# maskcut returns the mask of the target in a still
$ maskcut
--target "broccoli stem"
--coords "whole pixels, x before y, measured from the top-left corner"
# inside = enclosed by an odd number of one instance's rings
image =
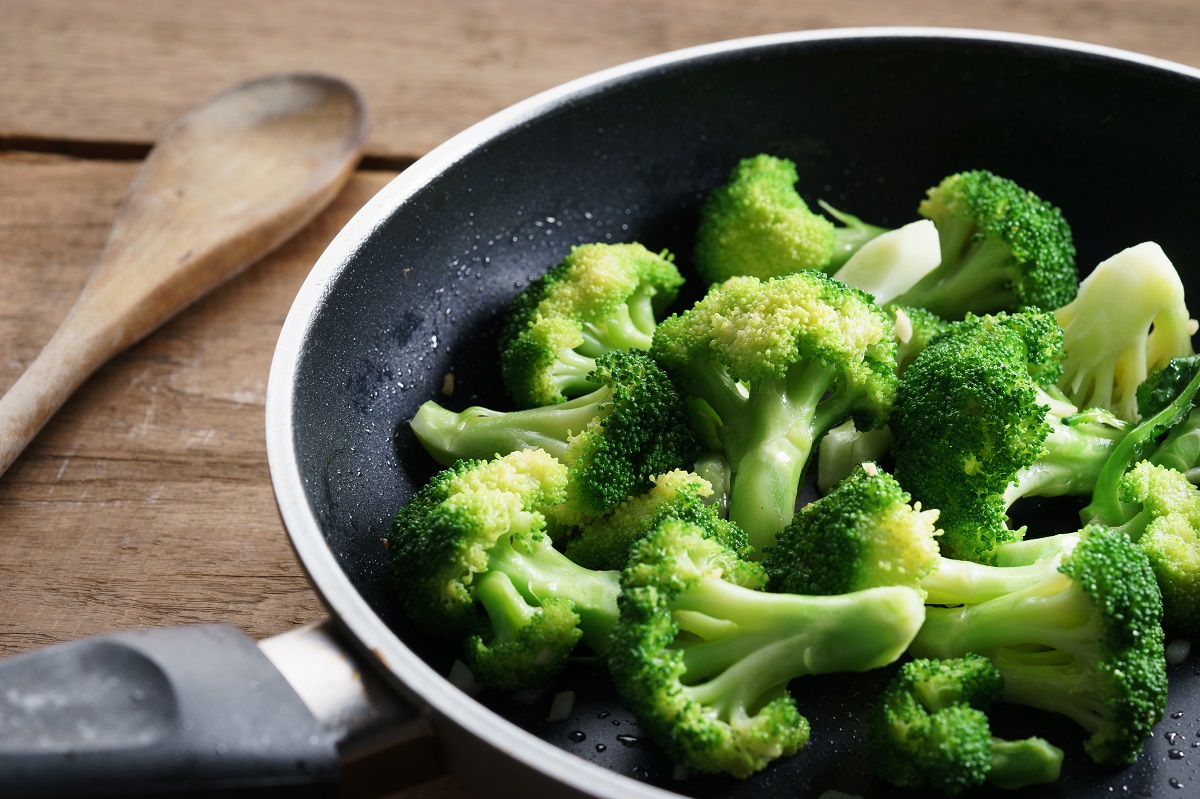
[[[420,442],[438,464],[449,466],[461,459],[486,459],[526,449],[541,448],[556,458],[562,458],[566,452],[568,435],[581,431],[600,413],[612,395],[612,387],[605,386],[563,403],[517,411],[505,412],[474,406],[457,413],[450,411],[431,401],[422,404],[410,424]]]
[[[1047,566],[1042,563],[1031,563],[1027,565],[1012,565],[1004,568],[944,557],[939,560],[939,567],[920,581],[920,587],[927,593],[926,602],[932,605],[948,605],[975,604],[1000,597],[1020,589],[1035,585],[1045,580]],[[1011,544],[1006,544],[1000,549],[1006,549]]]
[[[892,302],[899,304],[922,307],[946,319],[961,319],[967,309],[980,314],[997,312],[1016,306],[1018,297],[1011,284],[1015,274],[1007,265],[1012,256],[1010,248],[998,238],[986,237],[978,244],[973,236],[956,236],[939,226],[942,237],[942,263]],[[964,225],[945,225],[951,231]]]
[[[606,651],[612,631],[618,619],[619,572],[591,570],[576,564],[559,551],[546,538],[534,543],[530,551],[514,548],[510,539],[503,539],[488,551],[488,570],[503,573],[527,600],[541,602],[550,597],[559,596],[570,600],[580,620],[581,640],[597,653]]]
[[[510,579],[503,573],[489,571],[479,576],[475,581],[474,596],[484,606],[493,630],[493,643],[498,644],[516,640],[520,629],[528,625],[536,615],[538,609],[531,605],[517,590]]]
[[[559,350],[558,356],[547,372],[547,377],[563,396],[576,396],[586,394],[597,389],[597,383],[590,377],[596,369],[595,357],[590,357],[571,349]]]
[[[729,519],[744,529],[757,552],[774,543],[775,536],[793,518],[800,483],[815,442],[825,431],[845,417],[845,405],[837,393],[829,395],[838,375],[837,369],[811,359],[793,366],[783,380],[765,379],[755,383],[739,419],[721,428],[732,471]]]
[[[609,317],[600,322],[585,322],[582,327],[584,342],[578,349],[580,353],[595,358],[610,351],[631,349],[650,350],[656,323],[652,303],[652,295],[643,287],[630,297],[627,302],[617,307]]]
[[[1063,752],[1041,738],[1033,737],[1022,740],[1008,740],[993,738],[991,742],[991,764],[986,776],[987,783],[1006,790],[1018,789],[1029,785],[1050,783],[1057,780],[1061,771]]]
[[[723,680],[753,684],[759,697],[799,676],[845,671],[866,671],[894,661],[902,653],[922,623],[925,606],[915,590],[898,586],[875,588],[849,594],[822,596],[768,593],[739,586],[711,576],[681,592],[674,600],[672,616],[680,628],[686,682],[693,685],[724,672]],[[719,637],[698,641],[701,635],[715,635]]]
[[[1107,710],[1101,693],[1093,691],[1080,692],[1077,688],[1081,667],[1057,652],[1047,653],[1032,652],[1024,653],[1008,650],[995,655],[992,660],[1005,678],[1004,699],[1010,702],[1066,716],[1090,733],[1094,733],[1104,727]]]
[[[1065,654],[1084,658],[1095,649],[1095,643],[1101,635],[1094,606],[1072,578],[1057,570],[1057,561],[1041,564],[1043,578],[1034,584],[978,604],[952,608],[929,607],[925,623],[909,648],[913,656],[947,659],[971,652],[990,657],[1009,648],[1036,646],[1051,650],[1060,658]]]
[[[1053,497],[1066,495],[1083,496],[1092,492],[1107,461],[1131,427],[1109,413],[1098,409],[1087,409],[1064,417],[1056,422],[1052,422],[1050,432],[1044,442],[1046,453],[1031,465],[1020,470],[1004,494],[1004,499],[1009,507],[1019,498],[1027,496]]]

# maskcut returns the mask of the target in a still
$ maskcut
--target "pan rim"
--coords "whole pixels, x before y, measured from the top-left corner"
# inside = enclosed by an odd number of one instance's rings
[[[385,219],[444,171],[483,144],[569,102],[636,76],[730,53],[770,49],[778,46],[855,40],[922,39],[995,43],[1135,64],[1200,80],[1200,69],[1122,49],[1047,36],[976,29],[940,27],[886,26],[783,32],[713,42],[639,59],[574,79],[519,102],[471,126],[430,151],[388,183],[359,210],[329,244],[304,281],[283,323],[270,368],[265,406],[268,466],[278,509],[293,546],[321,600],[364,651],[372,653],[389,676],[418,698],[426,710],[447,718],[496,750],[586,796],[664,799],[678,794],[639,782],[589,762],[531,734],[502,718],[451,684],[408,648],[367,604],[338,563],[309,507],[297,461],[292,423],[296,371],[313,318],[345,262]]]

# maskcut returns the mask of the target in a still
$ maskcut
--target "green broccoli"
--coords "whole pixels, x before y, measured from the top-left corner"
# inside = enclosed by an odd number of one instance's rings
[[[717,508],[706,501],[714,494],[711,483],[696,474],[682,470],[675,470],[651,479],[653,485],[647,492],[630,497],[603,516],[582,522],[578,535],[567,541],[565,552],[575,562],[592,569],[622,569],[627,563],[631,546],[666,517],[675,518],[695,524],[740,556],[748,556],[750,550],[746,535],[740,528],[720,517]]]
[[[954,322],[921,353],[902,376],[890,425],[893,435],[892,451],[897,479],[925,506],[939,508],[945,536],[942,543],[950,556],[988,563],[997,544],[1021,538],[1022,532],[1008,527],[1007,510],[1022,496],[1088,495],[1110,455],[1129,427],[1102,409],[1079,409],[1064,399],[1054,385],[1060,371],[1061,331],[1052,315],[1039,313],[999,314]]]
[[[1120,497],[1124,506],[1133,512],[1126,521],[1115,528],[1124,532],[1146,553],[1162,593],[1164,610],[1163,627],[1167,634],[1190,639],[1200,638],[1200,489],[1190,483],[1183,473],[1142,460],[1124,475],[1120,485]]]
[[[982,170],[953,174],[931,189],[917,211],[937,225],[940,239],[941,264],[893,301],[900,304],[923,307],[946,319],[962,319],[967,313],[984,314],[1033,308],[1051,312],[1074,299],[1079,282],[1070,227],[1058,209],[1010,180]]]
[[[950,660],[923,659],[906,662],[885,689],[870,718],[870,763],[876,775],[896,786],[928,788],[950,797],[986,784],[1006,790],[1056,781],[1060,775],[1063,752],[1040,737],[1014,741],[996,738],[991,733],[987,712],[991,704],[1003,695],[1004,677],[987,658],[970,654]]]
[[[858,430],[852,418],[829,430],[818,445],[817,489],[823,493],[850,474],[854,467],[866,462],[881,462],[889,455],[893,441],[892,431],[887,425],[871,430]],[[905,370],[935,337],[949,328],[949,324],[932,313],[920,308],[893,305],[885,305],[884,310],[893,317],[895,339],[897,343],[897,374],[902,377]]]
[[[769,590],[799,594],[836,595],[887,585],[903,585],[919,590],[929,604],[952,604],[974,603],[1004,595],[1019,586],[1034,584],[1045,579],[1043,567],[1000,569],[942,556],[939,549],[938,508],[922,509],[893,477],[871,462],[858,467],[826,495],[802,507],[777,538],[777,544],[767,549],[762,564],[769,577]],[[1068,552],[1077,539],[1065,536],[1053,552]],[[1037,561],[1050,554],[1048,543],[1029,562]],[[1014,544],[1006,544],[999,551],[1003,557]]]
[[[1161,464],[1182,469],[1179,459],[1186,456],[1200,382],[1200,355],[1171,358],[1164,367],[1150,374],[1138,387],[1136,394],[1141,421],[1129,431],[1112,451],[1096,479],[1091,501],[1079,514],[1083,522],[1094,521],[1109,525],[1122,525],[1137,511],[1127,508],[1121,497],[1121,484],[1125,475],[1135,463],[1147,458],[1158,458]],[[1176,439],[1171,436],[1177,430],[1183,430],[1184,438]]]
[[[1118,253],[1101,263],[1080,284],[1077,298],[1053,312],[1064,329],[1064,370],[1058,384],[1074,404],[1106,408],[1129,422],[1138,421],[1136,390],[1150,373],[1165,366],[1171,358],[1193,354],[1191,336],[1196,330],[1184,301],[1184,289],[1178,273],[1159,245],[1149,241]]]
[[[989,657],[1005,677],[1004,700],[1066,715],[1092,734],[1084,747],[1096,762],[1110,764],[1131,764],[1154,723],[1162,716],[1166,693],[1161,597],[1148,558],[1123,532],[1093,525],[1078,532],[1000,546],[996,561],[1006,565],[984,565],[936,555],[936,510],[921,510],[891,476],[872,467],[859,470],[829,494],[802,508],[763,561],[773,590],[838,594],[890,585],[911,586],[926,594],[927,619],[909,649],[913,657],[954,658],[973,653]]]
[[[637,243],[578,245],[557,265],[527,287],[509,305],[500,338],[501,372],[510,396],[520,409],[555,404],[601,387],[592,375],[597,357],[614,350],[649,349],[658,313],[662,313],[674,300],[684,280],[667,251],[656,254]]]
[[[826,431],[850,417],[863,429],[877,428],[887,420],[897,383],[891,322],[885,312],[865,295],[812,270],[764,281],[749,277],[733,278],[710,292],[691,309],[663,320],[656,333],[652,354],[667,367],[694,404],[704,408],[727,457],[732,473],[728,518],[745,530],[753,547],[761,550],[793,516],[800,482],[814,446]]]
[[[742,160],[732,170],[726,183],[710,192],[700,211],[694,254],[695,268],[708,283],[720,283],[734,276],[774,277],[809,269],[835,271],[860,247],[885,229],[869,225],[854,217],[828,209],[844,226],[840,227],[809,208],[796,190],[798,174],[792,161],[763,154]]]
[[[598,357],[592,379],[603,387],[567,402],[537,408],[504,412],[473,406],[455,414],[432,401],[423,404],[409,424],[417,438],[438,464],[449,465],[462,458],[488,458],[531,447],[542,448],[570,467],[571,479],[567,502],[575,510],[577,521],[601,514],[631,494],[649,487],[649,479],[677,468],[691,466],[699,450],[684,401],[667,374],[647,354],[632,350],[611,352]]]
[[[568,470],[545,451],[530,449],[490,461],[464,460],[438,474],[395,515],[387,538],[389,571],[408,618],[423,632],[462,645],[464,660],[481,683],[503,691],[540,685],[556,675],[580,640],[595,652],[604,652],[618,617],[619,572],[584,569],[554,548],[549,532],[563,527],[556,515],[567,491]]]
[[[1163,717],[1167,684],[1162,624],[1162,599],[1147,557],[1122,531],[1091,524],[1078,533],[1078,543],[1066,553],[1017,570],[1023,574],[1026,568],[1043,570],[1043,579],[994,598],[956,607],[928,607],[926,622],[909,648],[914,657],[952,658],[974,653],[988,657],[1005,677],[1004,700],[1068,716],[1090,733],[1084,749],[1097,764],[1126,765],[1133,764],[1154,724]],[[1010,567],[976,566],[1003,572]]]
[[[621,575],[620,616],[608,654],[609,668],[624,705],[673,760],[695,770],[745,777],[806,744],[810,728],[787,691],[789,681],[806,675],[867,670],[886,665],[901,655],[920,625],[925,611],[919,593],[907,587],[889,587],[835,597],[814,597],[762,592],[765,574],[757,564],[742,560],[694,524],[668,518],[633,547],[631,558]]]

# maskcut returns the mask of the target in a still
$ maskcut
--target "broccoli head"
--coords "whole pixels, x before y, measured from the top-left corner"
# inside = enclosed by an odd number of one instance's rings
[[[766,578],[760,566],[742,560],[696,525],[668,518],[635,545],[621,579],[620,617],[609,652],[609,668],[624,703],[651,737],[677,762],[697,771],[722,772],[743,778],[806,744],[810,728],[787,691],[788,681],[807,675],[846,671],[864,671],[886,665],[900,656],[920,625],[924,611],[919,593],[906,587],[889,587],[835,597],[814,597],[760,592]]]
[[[1200,638],[1200,490],[1178,471],[1142,460],[1126,473],[1120,483],[1120,496],[1123,506],[1128,512],[1128,520],[1115,527],[1127,534],[1147,556],[1162,594],[1164,610],[1163,627],[1167,634],[1190,639]]]
[[[565,462],[571,474],[566,503],[575,513],[576,521],[601,514],[630,495],[649,486],[649,478],[692,464],[699,450],[684,401],[669,377],[648,355],[636,350],[610,352],[598,358],[591,378],[601,387],[588,394],[563,403],[516,411],[497,411],[475,406],[456,413],[431,401],[423,404],[409,424],[418,440],[440,465],[449,465],[462,458],[484,459],[532,447],[543,449]]]
[[[1184,288],[1178,273],[1159,245],[1150,241],[1122,251],[1101,263],[1080,283],[1078,297],[1053,312],[1064,329],[1064,370],[1058,385],[1076,405],[1102,407],[1131,422],[1138,421],[1136,390],[1150,373],[1165,366],[1171,358],[1193,354],[1191,336],[1195,329],[1184,300]]]
[[[601,385],[592,378],[596,358],[610,351],[632,349],[649,350],[658,315],[674,301],[683,280],[669,252],[654,253],[637,243],[593,244],[578,245],[558,264],[529,286],[509,304],[500,339],[502,377],[511,397],[520,409],[549,405],[595,390]]]
[[[1079,283],[1071,230],[1059,209],[1008,179],[982,169],[953,174],[929,190],[917,211],[938,226],[942,262],[912,287],[894,299],[897,303],[925,308],[947,319],[962,319],[967,313],[988,314],[1004,311],[1019,311],[1032,308],[1050,312],[1074,299]]]
[[[732,170],[726,183],[710,192],[700,211],[694,254],[696,270],[710,283],[720,283],[734,276],[774,277],[808,269],[831,271],[842,265],[863,244],[884,231],[846,214],[831,212],[842,224],[842,228],[810,209],[795,188],[798,178],[795,164],[790,160],[762,154],[740,161]]]
[[[671,372],[695,408],[701,408],[725,452],[732,474],[728,518],[745,530],[753,547],[761,550],[792,517],[801,480],[813,448],[826,431],[852,417],[861,430],[876,429],[886,421],[896,391],[895,350],[890,317],[866,295],[812,270],[764,281],[749,277],[733,278],[712,290],[690,310],[664,319],[656,333],[652,353]]]
[[[748,555],[750,550],[745,533],[736,526],[721,517],[716,506],[708,503],[714,492],[709,481],[692,472],[675,470],[651,479],[652,487],[646,492],[629,497],[603,516],[584,521],[577,535],[568,541],[565,550],[568,557],[584,566],[597,569],[621,569],[626,565],[632,545],[666,518],[676,518],[696,525],[740,556]]]
[[[925,506],[940,509],[947,555],[987,563],[995,546],[1019,538],[1022,532],[1008,528],[1007,509],[1022,496],[1086,495],[1093,490],[1100,471],[1129,426],[1104,411],[1077,408],[1065,400],[1053,385],[1060,371],[1061,331],[1052,315],[1039,313],[999,314],[954,322],[925,349],[902,375],[891,423],[896,478]]]
[[[952,797],[985,784],[1010,790],[1058,780],[1064,752],[1038,737],[1015,741],[992,737],[987,712],[1003,693],[1004,677],[987,658],[971,654],[949,660],[921,659],[905,663],[887,686],[873,710],[869,721],[871,766],[877,775],[896,786],[928,788]]]
[[[579,640],[598,653],[607,649],[609,634],[617,619],[618,572],[589,570],[575,564],[554,548],[549,531],[563,528],[555,515],[567,492],[568,469],[546,452],[532,448],[489,461],[463,460],[437,474],[394,517],[387,540],[389,569],[409,620],[427,634],[464,645],[463,657],[481,683],[504,691],[540,685],[557,673]]]

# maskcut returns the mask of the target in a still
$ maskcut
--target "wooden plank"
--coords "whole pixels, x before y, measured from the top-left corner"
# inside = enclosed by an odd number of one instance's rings
[[[1191,0],[1067,0],[1057,3],[964,3],[957,0],[844,0],[836,5],[785,0],[660,0],[654,3],[631,0],[585,4],[546,0],[455,0],[447,4],[413,0],[342,0],[335,4],[311,0],[209,0],[203,3],[164,3],[151,0],[93,3],[76,0],[4,0],[0,42],[0,75],[4,76],[0,137],[147,143],[188,107],[238,81],[265,72],[293,69],[329,71],[351,79],[364,93],[375,118],[370,153],[404,159],[420,155],[459,130],[516,101],[564,81],[638,57],[710,41],[786,30],[869,25],[932,25],[1011,30],[1095,42],[1200,66],[1200,5]]]
[[[274,506],[265,457],[263,410],[268,369],[277,334],[296,291],[325,245],[356,209],[392,176],[384,173],[360,173],[325,214],[284,248],[225,285],[110,364],[82,387],[0,482],[0,581],[6,600],[0,604],[0,656],[117,628],[218,621],[235,624],[256,637],[274,634],[325,615],[287,542]],[[40,349],[86,279],[136,165],[0,156],[0,373],[0,390],[7,388]]]

